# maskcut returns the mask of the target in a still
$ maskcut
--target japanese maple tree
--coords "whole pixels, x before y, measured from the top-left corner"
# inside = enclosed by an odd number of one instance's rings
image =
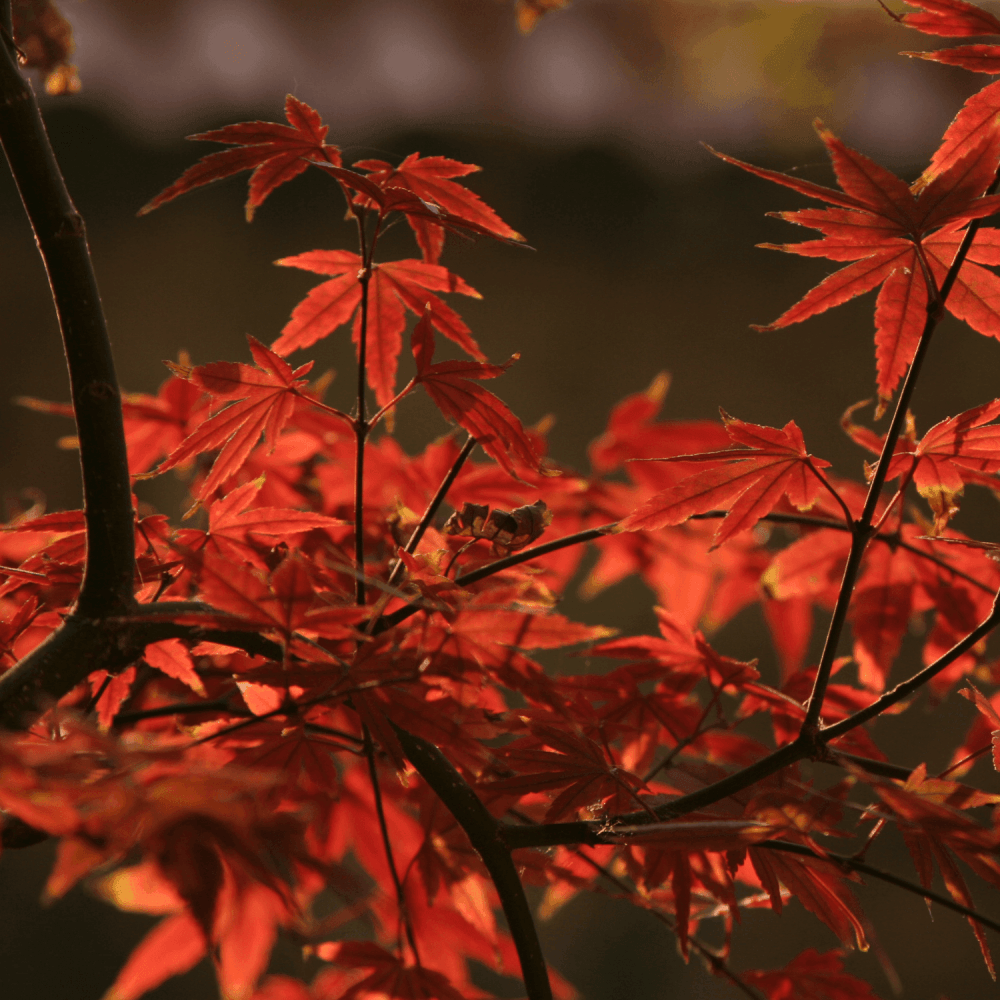
[[[864,481],[843,476],[810,451],[797,423],[768,428],[722,413],[720,422],[663,420],[664,376],[616,406],[582,473],[547,456],[544,428],[525,427],[502,400],[503,375],[518,357],[491,361],[457,311],[459,297],[480,294],[441,261],[456,233],[519,244],[524,238],[468,187],[477,167],[435,155],[346,163],[319,111],[289,94],[282,122],[244,122],[191,137],[229,147],[206,154],[139,212],[153,211],[205,185],[249,170],[248,222],[278,187],[319,170],[348,219],[327,245],[277,261],[321,276],[269,345],[250,339],[245,358],[174,363],[158,395],[120,395],[80,218],[67,194],[21,63],[42,69],[53,92],[76,86],[52,6],[36,0],[0,3],[0,136],[49,275],[70,371],[71,401],[29,404],[75,420],[85,487],[82,511],[28,512],[0,533],[0,830],[5,851],[52,838],[59,844],[45,894],[55,900],[83,880],[112,905],[161,917],[109,987],[105,1000],[132,1000],[207,957],[226,1000],[455,999],[481,997],[469,961],[521,979],[531,1000],[574,994],[546,965],[523,884],[542,886],[547,910],[584,891],[612,891],[653,912],[673,933],[679,950],[750,998],[846,1000],[877,995],[844,966],[844,950],[867,949],[874,934],[853,887],[874,880],[967,917],[990,975],[996,977],[988,934],[1000,926],[977,907],[969,881],[1000,890],[1000,795],[961,781],[981,756],[1000,768],[1000,674],[985,641],[1000,621],[998,543],[966,537],[952,525],[967,484],[1000,492],[1000,399],[978,401],[920,434],[911,407],[927,348],[946,310],[985,336],[1000,338],[1000,232],[983,223],[1000,210],[1000,83],[966,101],[922,176],[910,185],[819,126],[837,189],[718,155],[729,164],[824,204],[779,214],[821,237],[771,248],[844,264],[762,330],[793,325],[875,288],[875,341],[876,430],[849,404],[840,423],[868,461]],[[889,760],[880,747],[882,716],[919,728],[912,704],[923,687],[938,699],[958,688],[979,715],[943,773]],[[659,634],[626,636],[560,615],[555,604],[575,581],[588,545],[597,554],[581,587],[590,594],[637,573],[652,591]],[[776,969],[739,968],[729,954],[743,912],[801,906],[833,934]],[[1000,20],[962,0],[912,0],[900,23],[929,35],[1000,37]],[[732,655],[717,648],[711,632],[753,603],[763,608],[781,675],[762,678],[755,648]],[[318,341],[350,330],[357,363],[344,398],[332,398],[307,353]],[[184,478],[190,498],[178,517],[137,512],[133,487],[170,470]],[[408,455],[391,433],[421,391],[442,413],[441,436]],[[279,933],[308,949],[323,965],[311,984],[265,972]],[[1000,73],[1000,45],[974,44],[914,55],[986,73]],[[895,827],[912,857],[912,871],[883,871],[864,860],[870,845]],[[539,651],[584,652],[608,669],[546,673]],[[384,259],[382,237],[397,222],[413,232],[413,257]],[[913,617],[926,618],[920,665],[900,654]],[[563,0],[521,0],[517,15],[524,29]],[[826,785],[802,773],[803,761],[825,762],[837,778]],[[826,629],[818,662],[807,659],[815,630]],[[408,349],[416,373],[404,383],[397,370]],[[434,360],[442,346],[464,357]]]

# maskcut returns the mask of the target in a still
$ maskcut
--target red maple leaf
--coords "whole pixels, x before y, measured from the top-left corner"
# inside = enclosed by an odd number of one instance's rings
[[[997,114],[1000,110],[1000,83],[994,83],[973,94],[966,102],[944,134],[941,146],[935,153],[928,168],[913,186],[917,192],[960,159],[968,149],[995,129]],[[901,19],[902,23],[926,34],[947,37],[971,37],[1000,34],[1000,20],[990,13],[962,0],[906,0],[910,5],[922,8],[923,13],[907,13]],[[971,71],[992,74],[1000,73],[1000,46],[975,44],[928,52],[906,52],[902,54],[960,67]]]
[[[953,762],[946,773],[956,776],[964,774],[977,756],[992,748],[993,769],[1000,772],[1000,713],[996,710],[1000,700],[995,693],[989,700],[970,683],[958,692],[972,702],[976,707],[979,713],[973,721],[962,745],[957,748],[953,756]]]
[[[347,522],[310,511],[252,506],[264,483],[263,476],[233,490],[226,496],[215,501],[208,507],[209,521],[206,543],[219,556],[249,561],[264,571],[267,567],[257,551],[259,543],[255,546],[253,536],[265,536],[268,545],[276,544],[276,539],[284,539],[316,529],[344,526]]]
[[[896,657],[913,614],[928,609],[930,602],[919,585],[919,558],[907,549],[877,544],[866,551],[864,570],[856,584],[851,609],[851,616],[854,641],[853,651],[860,682],[871,690],[880,691],[884,688],[887,676]],[[904,525],[901,531],[902,541],[912,544],[921,531],[912,525]]]
[[[1000,415],[1000,398],[939,421],[917,440],[914,419],[910,418],[904,434],[900,435],[887,475],[888,480],[902,477],[904,484],[911,480],[930,505],[935,517],[935,533],[942,532],[950,519],[959,510],[955,500],[962,494],[967,483],[974,483],[997,490],[1000,486],[996,473],[1000,472],[1000,426],[990,423]],[[851,406],[843,416],[842,425],[855,442],[874,454],[881,454],[884,436],[852,421],[851,415],[858,406]]]
[[[344,604],[328,604],[318,597],[308,561],[300,553],[293,551],[266,577],[246,564],[237,564],[221,558],[208,558],[202,568],[200,587],[203,596],[215,609],[236,616],[260,629],[274,632],[287,643],[297,628],[305,627],[340,639],[353,634],[351,627],[367,616],[365,608]],[[319,648],[305,651],[311,658],[321,660],[325,657]],[[198,623],[199,613],[195,611],[190,617],[191,622]],[[178,620],[189,620],[179,615]]]
[[[532,735],[507,746],[499,753],[503,760],[519,773],[515,776],[488,783],[485,790],[511,792],[519,795],[567,786],[551,803],[545,815],[545,822],[551,822],[600,802],[605,802],[612,813],[622,812],[642,802],[635,793],[645,785],[640,778],[621,767],[609,762],[602,748],[592,740],[553,725],[533,724],[531,728]]]
[[[905,13],[902,18],[902,23],[924,33],[946,37],[972,37],[993,34],[1000,34],[1000,22],[990,13],[964,0],[905,0],[909,6],[921,8],[922,13]]]
[[[662,608],[655,608],[661,637],[645,636],[624,637],[601,643],[589,651],[588,655],[605,656],[633,661],[633,669],[643,666],[653,669],[651,675],[668,681],[670,690],[678,694],[685,694],[702,678],[708,678],[713,688],[738,687],[757,680],[756,661],[744,662],[722,656],[712,648],[701,633],[687,628],[679,619]]]
[[[433,327],[477,360],[485,358],[461,317],[437,296],[436,292],[459,293],[476,298],[481,297],[475,289],[443,267],[414,259],[373,265],[368,294],[366,361],[368,381],[375,393],[379,406],[384,406],[393,398],[397,361],[402,345],[406,309],[421,317],[427,309]],[[346,251],[322,251],[318,250],[279,260],[277,264],[334,276],[331,280],[316,286],[296,308],[272,349],[282,355],[310,346],[354,317],[353,341],[359,344],[362,288],[358,275],[364,263],[359,255]]]
[[[921,884],[929,889],[933,879],[933,867],[936,862],[950,896],[963,906],[974,907],[974,901],[963,876],[954,859],[953,853],[966,862],[975,873],[995,887],[1000,887],[1000,865],[995,858],[999,838],[995,830],[981,827],[963,814],[961,810],[986,805],[996,805],[1000,798],[954,782],[927,777],[926,766],[921,763],[911,774],[905,785],[866,777],[885,807],[899,818],[898,828],[909,850]],[[990,975],[996,977],[984,929],[978,921],[968,917]]]
[[[1000,469],[1000,426],[989,423],[1000,416],[1000,398],[941,421],[930,428],[913,450],[911,474],[918,491],[927,500],[935,514],[935,532],[941,532],[952,515],[958,510],[955,499],[962,494],[966,483],[976,483],[996,489],[1000,487],[996,474]],[[888,476],[899,474],[899,465],[907,460],[907,452],[900,450],[894,455]]]
[[[290,908],[277,892],[259,884],[233,885],[231,876],[217,904],[217,915],[211,925],[203,927],[191,912],[184,911],[168,916],[151,930],[131,954],[112,987],[105,995],[106,1000],[136,1000],[168,978],[187,971],[204,956],[211,946],[220,988],[229,997],[247,997],[265,968],[280,925],[290,923]],[[153,896],[150,875],[144,870],[131,885],[123,885],[122,872],[108,880],[121,895],[122,908],[138,909],[160,901]],[[151,906],[152,912],[163,912]]]
[[[428,309],[413,330],[412,348],[418,372],[412,384],[422,385],[441,412],[475,437],[482,448],[511,475],[516,477],[515,460],[534,470],[540,470],[540,459],[519,420],[499,398],[475,383],[480,380],[495,378],[505,372],[519,356],[514,356],[502,366],[478,362],[446,361],[433,364],[434,340],[432,312]]]
[[[783,907],[780,886],[785,886],[799,903],[828,925],[848,949],[855,946],[864,951],[868,947],[864,927],[865,921],[858,902],[845,883],[846,879],[860,882],[859,876],[846,874],[832,863],[819,858],[800,857],[751,845],[748,850],[748,856],[754,871],[770,897],[772,909],[779,914]]]
[[[659,412],[670,384],[670,375],[661,371],[644,392],[628,396],[612,408],[605,432],[590,444],[588,452],[593,472],[604,475],[623,466],[629,459],[642,459],[696,452],[726,446],[725,430],[716,421],[658,421],[654,419]],[[651,468],[647,466],[634,465],[626,467],[632,476]]]
[[[176,372],[219,400],[227,401],[228,405],[200,425],[179,445],[155,471],[156,475],[189,461],[202,452],[216,450],[220,451],[198,493],[200,501],[208,498],[233,475],[238,471],[262,435],[268,447],[273,448],[307,384],[303,377],[313,366],[310,362],[293,371],[285,360],[250,337],[249,344],[256,365],[227,362],[214,362],[191,369],[176,368]]]
[[[768,1000],[878,1000],[868,984],[843,971],[843,961],[840,953],[835,951],[821,954],[814,949],[807,949],[781,969],[771,970],[748,970],[739,977],[747,984],[760,990]]]
[[[175,375],[164,382],[155,396],[144,393],[122,394],[122,412],[130,472],[134,475],[143,475],[161,457],[170,453],[207,414],[209,402],[201,388]],[[75,413],[72,404],[52,402],[28,396],[15,397],[15,403],[31,410],[74,419]],[[76,437],[67,437],[63,441],[79,447]],[[181,360],[179,367],[186,368],[186,361]]]
[[[285,113],[289,125],[260,121],[246,122],[227,126],[221,129],[193,135],[188,139],[230,144],[236,147],[207,155],[187,170],[182,176],[143,207],[138,214],[145,214],[194,188],[248,169],[254,170],[249,182],[249,196],[246,205],[246,218],[251,221],[255,210],[276,188],[305,171],[310,161],[340,168],[341,160],[338,148],[325,142],[328,126],[322,125],[320,116],[313,108],[289,94],[286,98]]]
[[[365,160],[354,163],[352,167],[368,172],[368,179],[387,192],[395,190],[414,196],[422,202],[424,210],[418,214],[402,203],[402,208],[421,248],[425,262],[434,266],[438,263],[444,242],[444,227],[427,208],[438,206],[450,216],[450,225],[460,225],[503,240],[523,241],[523,237],[506,224],[497,214],[476,195],[452,179],[476,172],[481,168],[440,156],[420,157],[419,153],[412,153],[396,168],[382,160]]]
[[[321,957],[346,971],[326,970],[320,974],[314,987],[314,996],[337,996],[342,1000],[458,1000],[466,1000],[441,972],[405,964],[402,960],[372,942],[348,941],[320,944],[315,951]],[[356,970],[370,970],[367,975],[358,976]]]
[[[713,545],[718,546],[739,532],[750,528],[785,496],[799,509],[809,509],[825,483],[817,469],[830,465],[825,460],[814,458],[806,451],[801,431],[793,421],[780,430],[744,422],[722,412],[722,419],[731,441],[738,446],[726,450],[670,457],[652,461],[706,463],[709,467],[658,493],[621,522],[621,531],[651,530],[681,523],[694,515],[717,509],[729,509],[715,536]]]
[[[123,397],[122,408],[129,459],[130,472],[134,475],[145,473],[163,456],[168,455],[207,415],[208,403],[204,393],[199,386],[186,379],[174,376],[164,382],[156,396],[144,394],[129,394]]]
[[[961,157],[969,145],[994,129],[997,114],[1000,110],[1000,84],[991,84],[970,97],[946,131],[941,145],[932,158],[931,164],[914,186],[918,190]],[[994,15],[962,0],[908,0],[911,5],[923,8],[924,13],[906,13],[901,20],[906,25],[927,34],[949,37],[970,37],[1000,34],[1000,23]],[[973,44],[927,52],[908,51],[901,54],[963,68],[970,71],[994,75],[1000,72],[1000,45]]]
[[[897,176],[846,146],[817,122],[818,132],[830,155],[841,191],[773,171],[762,169],[716,152],[726,162],[836,207],[776,213],[782,219],[819,230],[824,238],[797,244],[761,244],[766,248],[854,263],[828,276],[774,322],[754,329],[774,330],[809,318],[882,285],[875,310],[877,382],[880,399],[889,399],[911,360],[926,319],[929,277],[940,288],[962,239],[959,228],[972,219],[985,217],[1000,209],[1000,195],[982,197],[995,177],[1000,149],[1000,132],[991,124],[970,146],[916,196]],[[1000,337],[1000,278],[978,265],[997,263],[1000,232],[981,228],[946,302],[948,310],[984,335]]]

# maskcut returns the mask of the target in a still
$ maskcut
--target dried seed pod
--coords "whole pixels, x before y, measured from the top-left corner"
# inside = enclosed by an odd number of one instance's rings
[[[526,546],[538,538],[551,521],[551,514],[542,500],[533,504],[519,507],[509,512],[498,509],[491,511],[487,505],[464,503],[460,511],[454,512],[442,528],[448,534],[492,541],[495,554],[503,556]]]

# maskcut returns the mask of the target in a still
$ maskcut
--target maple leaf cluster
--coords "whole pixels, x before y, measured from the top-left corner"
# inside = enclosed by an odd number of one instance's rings
[[[185,479],[192,504],[179,526],[141,503],[134,525],[136,619],[158,623],[159,637],[116,673],[96,669],[23,732],[0,735],[0,812],[8,845],[25,829],[60,841],[46,893],[55,898],[84,878],[115,906],[162,917],[125,965],[106,998],[131,1000],[208,956],[226,999],[480,998],[468,961],[527,979],[523,926],[462,804],[472,803],[550,914],[583,889],[620,893],[662,917],[681,949],[753,995],[782,998],[875,996],[843,966],[842,950],[867,949],[870,929],[852,888],[867,874],[864,849],[893,824],[913,857],[912,891],[968,916],[991,974],[991,951],[963,869],[1000,889],[997,796],[959,782],[981,755],[997,760],[1000,696],[979,691],[1000,681],[984,639],[997,620],[997,544],[969,539],[951,525],[967,483],[1000,493],[1000,399],[976,405],[919,435],[908,406],[919,354],[944,308],[992,337],[1000,330],[999,235],[979,222],[996,211],[1000,131],[993,120],[973,127],[969,100],[922,179],[910,187],[821,128],[840,191],[719,156],[832,207],[781,213],[824,237],[780,249],[847,263],[770,326],[787,326],[882,284],[875,310],[879,410],[897,400],[890,428],[880,433],[844,413],[843,429],[872,459],[865,482],[843,477],[810,451],[797,424],[768,428],[723,413],[719,422],[663,419],[666,375],[615,406],[581,473],[547,458],[544,427],[528,428],[482,382],[501,378],[514,359],[492,364],[446,296],[479,294],[440,263],[450,233],[518,243],[521,237],[464,185],[476,167],[436,156],[345,164],[317,111],[289,95],[285,123],[246,122],[192,137],[231,146],[202,159],[141,210],[150,211],[200,186],[249,169],[248,220],[276,188],[310,169],[325,172],[345,199],[358,250],[316,249],[276,262],[322,275],[270,346],[250,340],[248,362],[179,360],[156,395],[127,395],[122,408],[133,480],[171,472]],[[0,533],[0,668],[10,669],[55,632],[74,605],[88,557],[83,513],[29,510]],[[908,697],[924,685],[938,701],[960,685],[979,712],[945,774],[888,762],[868,721],[909,708]],[[742,912],[802,907],[822,920],[840,951],[808,949],[777,970],[733,970],[729,944]],[[658,634],[628,636],[570,620],[555,608],[569,587],[591,596],[635,574],[655,596]],[[357,351],[359,395],[339,408],[325,399],[330,380],[286,359],[348,326]],[[779,664],[775,677],[719,649],[713,633],[751,605],[762,608]],[[917,0],[903,21],[920,30],[961,36],[1000,25],[961,0]],[[421,387],[444,416],[443,436],[407,455],[387,428]],[[263,974],[277,933],[289,935],[324,963],[311,984]],[[377,261],[380,235],[397,220],[411,227],[419,257]],[[915,618],[925,623],[917,674],[898,655]],[[810,756],[838,770],[833,783],[806,777],[799,764]],[[992,66],[985,45],[938,61]],[[412,377],[401,385],[398,369],[411,316]],[[817,663],[809,655],[814,632],[832,634]],[[441,337],[465,358],[434,361]],[[569,654],[558,675],[542,667],[555,650]],[[551,972],[553,995],[569,999],[573,988]],[[834,853],[832,843],[852,837],[859,853]],[[443,786],[430,780],[427,759],[449,776]],[[71,417],[72,407],[34,402],[34,406]],[[932,890],[936,868],[948,894]]]

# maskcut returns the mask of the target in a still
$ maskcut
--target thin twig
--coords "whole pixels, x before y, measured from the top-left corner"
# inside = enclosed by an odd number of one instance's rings
[[[236,715],[250,715],[249,710],[235,711],[231,708],[229,699],[217,699],[212,701],[185,703],[174,703],[153,708],[118,714],[114,719],[115,728],[154,718],[159,718],[174,715],[186,715],[213,712],[225,712]]]
[[[851,548],[848,558],[802,726],[802,733],[812,735],[817,730],[829,681],[863,556],[872,534],[875,512],[895,451],[896,444],[905,424],[909,404],[934,332],[944,313],[945,303],[964,263],[980,225],[980,220],[972,220],[939,291],[928,270],[926,277],[928,299],[924,326],[897,400],[896,407],[876,466],[869,487],[861,517],[854,523]],[[993,194],[1000,183],[999,170],[987,193]]]
[[[616,527],[617,521],[597,527],[583,530],[561,538],[524,549],[469,572],[456,576],[455,582],[460,585],[469,585],[509,568],[570,546],[598,539],[612,533]]]
[[[404,888],[395,861],[385,815],[377,769],[373,742],[367,725],[363,724],[364,753],[366,757],[380,831],[389,870],[395,889],[400,920],[405,930],[406,937],[417,966],[421,965],[419,952],[411,923]]]
[[[700,955],[716,975],[724,978],[752,1000],[760,1000],[760,994],[731,970],[725,960],[712,949],[693,936],[688,936],[688,942],[690,947]],[[588,855],[583,848],[575,847],[572,851],[601,876],[630,898],[634,898],[636,894],[633,889],[604,866]],[[676,923],[655,907],[647,911],[676,934]]]
[[[476,444],[476,439],[470,434],[451,467],[428,504],[420,521],[413,531],[404,548],[405,552],[412,554],[416,549],[468,457]],[[397,560],[386,582],[389,587],[395,584],[405,565],[402,560]]]
[[[832,750],[829,755],[828,763],[838,764],[842,761],[863,769],[869,773],[906,782],[910,777],[914,769],[910,767],[864,757],[838,750]]]
[[[595,528],[588,529],[539,545],[527,548],[490,563],[468,573],[458,575],[454,582],[459,585],[469,585],[510,567],[570,546],[594,540],[610,533],[614,530],[616,522]],[[376,635],[404,621],[421,609],[420,605],[410,604],[376,620],[371,630],[372,634]]]
[[[857,858],[831,853],[817,854],[804,845],[781,841],[763,841],[753,846],[829,861],[843,869],[854,871],[870,876],[927,899],[977,922],[983,926],[1000,933],[1000,922],[986,916],[973,909],[955,901],[949,897],[873,866]]]
[[[354,514],[355,518],[355,563],[357,574],[355,585],[357,605],[364,606],[366,602],[366,592],[364,576],[364,527],[363,523],[364,501],[364,466],[366,441],[369,428],[366,418],[366,391],[367,329],[371,264],[367,247],[363,212],[355,207],[354,212],[357,221],[363,266],[358,278],[361,288],[357,352],[358,358],[356,415],[354,424],[356,443]]]
[[[894,531],[875,534],[871,540],[903,549],[918,557],[936,565],[984,592],[994,595],[994,588],[951,564],[943,558],[922,549],[902,539]],[[848,532],[852,529],[838,520],[802,514],[781,513],[771,513],[761,518],[762,521],[778,524],[787,524],[807,527],[826,528],[842,532]],[[706,513],[692,516],[691,520],[706,520],[726,517],[729,511],[711,511]]]

